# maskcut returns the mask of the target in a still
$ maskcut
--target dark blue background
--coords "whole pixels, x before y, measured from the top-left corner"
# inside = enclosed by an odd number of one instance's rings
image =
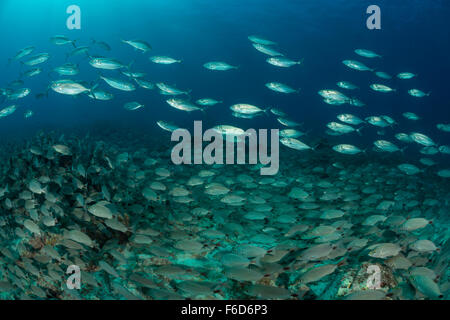
[[[268,0],[154,0],[150,1],[62,0],[1,0],[0,5],[0,24],[2,47],[0,54],[0,87],[4,87],[24,70],[17,62],[8,67],[7,62],[21,48],[32,45],[37,46],[36,53],[49,52],[52,56],[45,68],[58,66],[65,62],[65,53],[74,49],[70,46],[57,47],[49,42],[52,35],[63,34],[77,41],[78,46],[89,44],[91,38],[108,42],[113,48],[110,53],[97,49],[90,52],[119,59],[127,64],[134,59],[134,70],[148,72],[146,79],[155,82],[163,81],[183,89],[192,89],[192,99],[210,97],[225,101],[204,116],[200,113],[189,114],[171,108],[164,102],[168,97],[141,88],[131,93],[121,92],[111,88],[101,81],[102,88],[115,94],[115,100],[106,102],[94,101],[84,95],[77,98],[59,95],[51,91],[48,99],[36,100],[34,94],[44,91],[51,80],[46,72],[25,82],[34,93],[18,102],[19,110],[11,116],[0,120],[0,138],[5,141],[31,134],[42,128],[63,128],[105,126],[161,132],[155,124],[156,120],[170,120],[182,126],[191,126],[194,119],[206,119],[205,126],[220,124],[233,124],[243,127],[279,127],[274,118],[264,117],[254,120],[233,119],[229,108],[231,104],[243,102],[282,109],[294,119],[305,124],[304,130],[313,130],[308,140],[324,135],[326,123],[334,119],[338,113],[349,112],[362,117],[385,114],[391,116],[400,123],[395,129],[388,129],[385,138],[394,142],[393,133],[416,131],[425,133],[441,144],[448,143],[450,135],[437,130],[436,123],[449,123],[450,28],[448,22],[450,11],[448,1],[429,0],[423,1],[310,0],[306,1]],[[304,65],[285,69],[276,68],[264,62],[267,57],[253,49],[247,37],[253,33],[278,42],[280,50],[293,59],[304,58]],[[367,107],[331,106],[323,103],[316,91],[336,87],[336,81],[350,81],[361,87],[354,95],[366,103]],[[404,70],[419,74],[416,79],[383,81],[372,73],[350,70],[340,62],[345,59],[355,59],[393,75]],[[66,28],[66,8],[72,4],[80,5],[82,12],[82,31],[71,31]],[[363,138],[355,135],[330,139],[334,141],[354,143],[361,147],[368,147],[376,137],[376,130],[372,127],[363,131]],[[367,30],[366,25],[366,8],[372,4],[380,5],[382,14],[382,30]],[[300,95],[282,95],[268,90],[263,84],[272,81],[280,81],[302,90]],[[202,67],[203,63],[213,60],[223,60],[240,67],[239,71],[211,72]],[[90,81],[97,80],[98,71],[92,68],[86,59],[75,57],[70,62],[79,62],[82,72],[76,79]],[[143,54],[120,42],[120,39],[144,39],[154,47],[150,54]],[[167,66],[152,64],[147,58],[152,55],[167,55],[182,59],[184,63]],[[372,92],[368,85],[373,82],[386,84],[397,89],[397,93],[387,94]],[[353,54],[355,48],[368,48],[382,55],[384,59],[367,59]],[[128,113],[121,106],[129,101],[138,101],[146,105],[145,109]],[[406,93],[409,88],[419,88],[426,92],[432,91],[432,96],[421,99],[411,97]],[[404,111],[415,112],[422,117],[422,121],[413,123],[400,116]],[[28,120],[23,119],[23,111],[33,109],[36,115]],[[107,70],[104,75],[119,76],[117,72]]]

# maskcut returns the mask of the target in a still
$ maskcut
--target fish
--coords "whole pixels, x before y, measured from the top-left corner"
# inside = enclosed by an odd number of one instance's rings
[[[413,141],[417,143],[426,147],[434,146],[436,145],[434,141],[430,138],[424,134],[416,132],[413,132],[409,134],[409,136],[411,139]]]
[[[396,77],[399,79],[411,79],[417,76],[418,75],[408,72],[400,72],[402,73],[398,73]]]
[[[351,90],[355,90],[359,88],[359,87],[355,85],[350,82],[346,81],[339,81],[338,83],[337,81],[337,86],[344,89]]]
[[[294,138],[291,138],[285,137],[280,139],[280,142],[287,147],[300,151],[314,149],[304,143]]]
[[[68,156],[72,155],[72,152],[69,147],[59,144],[57,144],[52,146],[52,148],[58,153],[63,155]]]
[[[35,49],[35,47],[34,46],[30,46],[25,48],[24,48],[18,51],[13,58],[9,59],[9,62],[16,60],[16,61],[21,59],[31,54]]]
[[[385,72],[380,71],[376,71],[375,74],[377,76],[380,78],[388,80],[392,79],[392,76],[389,74]]]
[[[159,120],[161,121],[157,121],[157,125],[161,128],[166,131],[172,132],[180,128],[176,125],[170,122],[163,121]]]
[[[71,80],[56,80],[58,81],[53,81],[50,86],[51,89],[56,92],[62,94],[75,96],[84,93],[90,92],[91,89],[87,88],[86,87],[86,86],[79,82]]]
[[[113,99],[114,97],[115,96],[111,93],[98,89],[94,89],[89,92],[88,97],[89,97],[95,100],[108,101]]]
[[[420,120],[420,117],[414,113],[410,112],[405,112],[402,114],[406,119],[415,121]]]
[[[356,132],[360,134],[360,130],[363,128],[356,129],[348,125],[335,122],[329,122],[327,125],[327,127],[333,131],[343,134],[354,132]]]
[[[223,135],[228,136],[240,136],[245,135],[245,131],[242,129],[234,126],[228,125],[218,125],[212,128],[212,129],[217,132]]]
[[[253,35],[249,36],[248,37],[248,38],[251,42],[267,46],[271,46],[276,45],[276,44],[277,43],[259,36]]]
[[[223,103],[223,101],[216,100],[211,98],[201,98],[203,99],[198,99],[196,102],[196,104],[203,106],[212,106]]]
[[[374,143],[375,147],[384,152],[391,152],[402,151],[400,148],[391,142],[386,140],[375,140]]]
[[[88,57],[89,57],[89,53],[90,47],[88,46],[79,46],[81,47],[76,47],[75,49],[68,53],[67,52],[66,58],[68,59],[69,57],[81,55],[85,55]]]
[[[160,82],[161,83],[156,83],[156,87],[162,92],[169,95],[189,95],[190,91],[183,91],[176,88],[167,84]]]
[[[203,65],[203,67],[209,70],[216,71],[226,71],[234,69],[238,69],[239,67],[231,65],[225,62],[218,61],[214,61],[212,62],[208,62]]]
[[[431,94],[431,92],[426,93],[418,89],[410,89],[409,91],[408,89],[408,94],[414,97],[423,98],[421,97],[430,96]]]
[[[363,57],[370,58],[382,58],[382,56],[370,50],[364,49],[356,49],[354,52],[359,55]]]
[[[271,83],[266,83],[265,85],[267,88],[276,92],[289,94],[290,93],[299,93],[300,90],[298,89],[294,89],[285,84],[277,82],[269,82]]]
[[[347,154],[352,155],[358,154],[364,151],[362,151],[362,150],[357,147],[354,146],[349,144],[338,144],[340,145],[333,146],[333,150],[339,153]]]
[[[115,70],[125,68],[127,67],[120,62],[114,59],[108,58],[104,58],[96,57],[91,59],[90,58],[89,64],[93,67],[98,69],[111,70]]]
[[[50,59],[50,55],[47,53],[41,53],[43,54],[36,55],[30,58],[24,62],[21,61],[22,64],[29,66],[33,66],[44,63],[48,60]]]
[[[58,67],[56,67],[52,70],[57,73],[61,76],[69,76],[78,75],[80,71],[78,65],[68,63]]]
[[[443,178],[450,178],[450,169],[444,169],[437,172],[438,177],[439,176]]]
[[[145,53],[149,51],[153,49],[152,48],[150,44],[145,41],[141,40],[122,40],[122,42],[127,44],[131,46],[136,50],[143,51],[141,52]]]
[[[28,70],[21,74],[22,77],[31,77],[41,74],[43,70],[41,69],[43,68],[34,68],[29,70]]]
[[[267,112],[267,109],[262,109],[259,107],[249,104],[235,104],[230,107],[230,108],[233,112],[242,114],[251,115],[259,114]]]
[[[284,126],[289,127],[297,127],[301,126],[301,123],[299,123],[293,120],[286,118],[279,117],[278,116],[277,121]]]
[[[286,118],[287,116],[288,115],[284,112],[280,110],[275,108],[271,108],[270,111],[273,114],[279,117],[281,117]]]
[[[176,109],[189,112],[196,111],[202,111],[204,110],[200,107],[188,101],[182,99],[178,99],[172,98],[165,101],[170,105],[170,106]]]
[[[125,109],[129,111],[134,111],[144,107],[145,106],[137,102],[129,102],[124,105],[124,109]]]
[[[295,65],[300,65],[303,63],[304,59],[303,59],[296,61],[293,60],[282,56],[273,56],[275,57],[270,57],[266,59],[266,62],[274,66],[285,68],[287,68],[291,67]]]
[[[373,90],[379,92],[392,92],[397,90],[395,89],[393,89],[385,85],[381,84],[371,84],[370,87]]]
[[[137,79],[142,78],[146,76],[146,73],[140,72],[131,72],[127,70],[122,70],[121,73],[126,76],[133,79]]]
[[[35,113],[31,110],[26,110],[24,114],[24,118],[26,119],[31,118],[34,114]]]
[[[352,69],[359,71],[369,71],[373,72],[375,70],[371,68],[370,68],[361,62],[354,60],[343,60],[342,63],[346,66]]]
[[[337,119],[345,123],[353,125],[359,125],[361,124],[365,122],[358,117],[354,115],[350,114],[339,114],[337,117]]]
[[[323,99],[327,101],[332,103],[335,102],[339,104],[343,104],[350,103],[352,99],[349,98],[349,97],[342,93],[336,90],[325,89],[323,90],[319,90],[318,93]]]
[[[141,79],[134,77],[135,82],[139,85],[139,87],[149,90],[153,90],[155,87],[155,86],[152,82],[142,79]]]
[[[91,43],[98,46],[99,47],[106,51],[111,51],[111,46],[105,42],[103,41],[98,41],[94,39],[91,39]]]
[[[450,123],[448,124],[444,124],[440,123],[436,125],[436,128],[439,130],[446,132],[450,132]]]
[[[104,76],[100,76],[100,79],[104,80],[107,84],[116,89],[123,91],[128,91],[128,92],[136,90],[136,88],[132,83],[115,78],[106,77]]]
[[[12,114],[17,110],[17,106],[16,105],[13,105],[6,107],[0,110],[0,118],[3,118],[8,116]]]
[[[53,44],[57,45],[61,45],[72,44],[75,48],[75,41],[71,40],[65,36],[61,35],[58,35],[51,37],[50,40]]]
[[[299,131],[295,129],[282,129],[284,130],[280,130],[279,135],[284,138],[297,138],[301,136],[306,135],[306,133]]]
[[[441,145],[440,147],[439,145],[439,149],[438,147],[440,153],[445,154],[450,154],[450,146],[446,145]]]
[[[271,47],[270,46],[258,43],[252,43],[253,47],[258,51],[262,53],[272,57],[279,56],[284,56],[283,54],[277,51]]]
[[[403,133],[397,133],[396,135],[395,133],[395,138],[400,141],[407,143],[410,143],[414,141],[410,138],[409,134]]]
[[[383,127],[387,127],[391,125],[386,119],[381,116],[372,116],[365,118],[365,122],[366,121],[372,125],[375,126],[385,128]]]
[[[177,63],[181,63],[182,61],[183,60],[179,60],[166,56],[153,56],[149,58],[151,62],[158,64],[163,64],[167,65]]]
[[[28,88],[22,88],[9,92],[11,93],[7,94],[7,100],[16,100],[24,98],[30,94],[31,92],[32,91]]]

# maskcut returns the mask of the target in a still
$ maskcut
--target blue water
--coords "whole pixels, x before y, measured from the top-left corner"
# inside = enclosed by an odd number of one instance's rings
[[[2,37],[0,88],[16,78],[24,69],[17,62],[7,67],[7,61],[21,48],[32,45],[37,47],[36,52],[49,52],[52,56],[46,67],[54,67],[65,63],[65,53],[73,49],[69,46],[55,46],[48,41],[51,36],[61,34],[77,40],[77,45],[88,45],[92,38],[109,43],[113,49],[110,53],[94,48],[91,53],[113,57],[125,62],[135,61],[134,70],[148,72],[147,80],[174,84],[181,89],[191,89],[193,98],[214,97],[225,102],[204,120],[212,125],[227,122],[244,126],[279,127],[275,119],[260,119],[252,123],[231,117],[228,106],[238,102],[246,102],[263,106],[275,106],[289,113],[293,118],[305,123],[305,128],[312,131],[312,136],[323,136],[326,123],[334,119],[340,111],[355,111],[360,117],[383,114],[390,115],[400,123],[399,130],[407,132],[415,127],[443,144],[449,139],[435,128],[436,122],[450,122],[448,107],[448,83],[445,75],[450,73],[448,17],[450,13],[449,4],[444,1],[410,1],[407,5],[397,1],[377,1],[382,13],[382,30],[367,30],[365,10],[373,1],[232,1],[101,1],[50,1],[2,0],[0,6],[0,25]],[[45,71],[39,76],[26,80],[25,85],[32,89],[32,94],[19,102],[20,110],[1,122],[0,135],[6,139],[32,134],[40,129],[57,128],[89,127],[100,123],[128,128],[143,128],[157,131],[156,120],[172,120],[182,126],[188,126],[202,115],[184,113],[169,107],[157,92],[140,89],[130,94],[112,89],[102,82],[100,87],[115,93],[115,100],[106,102],[94,101],[85,96],[73,98],[50,92],[48,99],[36,100],[34,94],[44,91],[56,74],[50,79]],[[281,70],[264,62],[265,56],[253,49],[246,37],[252,34],[261,35],[276,42],[286,55],[295,59],[304,58],[304,65]],[[367,104],[365,108],[335,107],[324,104],[317,93],[319,89],[336,88],[335,83],[341,80],[351,81],[361,87],[356,96]],[[369,72],[360,72],[348,69],[340,62],[345,59],[361,60],[376,69],[393,75],[404,70],[417,73],[419,77],[406,81],[395,80],[383,81]],[[151,64],[145,55],[120,42],[121,39],[144,39],[154,47],[150,55],[163,54],[182,59],[184,63],[168,66]],[[82,11],[82,30],[68,30],[66,26],[66,8],[73,3],[79,5]],[[264,82],[279,81],[301,89],[301,95],[283,95],[272,92],[264,87]],[[202,67],[203,63],[213,60],[223,60],[241,67],[238,71],[212,73]],[[69,61],[80,64],[81,72],[77,79],[91,82],[98,79],[98,71],[89,66],[87,59],[72,57]],[[373,82],[387,83],[398,90],[395,94],[382,94],[369,90],[368,85]],[[356,56],[352,51],[357,48],[367,48],[383,55],[383,59],[367,59]],[[130,101],[139,101],[147,106],[135,113],[123,110],[121,105]],[[429,97],[419,99],[409,96],[406,91],[413,86],[433,94]],[[419,124],[410,122],[400,116],[403,111],[417,112],[422,118]],[[367,130],[363,137],[352,137],[363,146],[373,140],[375,130]],[[24,121],[22,112],[27,107],[35,112],[34,118]]]
[[[396,209],[380,209],[373,204],[357,206],[353,217],[352,204],[340,200],[321,203],[321,208],[348,208],[347,219],[356,225],[348,235],[371,239],[369,245],[379,242],[399,242],[405,255],[411,251],[403,232],[396,239],[385,225],[378,232],[361,225],[365,214],[401,215],[405,218],[424,217],[435,223],[412,235],[433,241],[442,251],[430,253],[428,262],[419,262],[439,271],[441,289],[448,300],[448,232],[449,181],[435,172],[450,168],[449,154],[439,153],[430,157],[420,154],[421,145],[411,143],[404,153],[379,153],[372,151],[374,140],[385,139],[403,147],[393,134],[419,132],[431,137],[438,146],[450,144],[450,133],[437,130],[436,123],[450,124],[450,94],[448,76],[450,72],[450,4],[448,0],[369,0],[127,0],[0,0],[0,88],[5,88],[29,68],[16,61],[8,63],[18,50],[30,46],[37,47],[33,55],[47,51],[52,57],[42,66],[45,71],[34,78],[21,78],[32,93],[23,99],[0,103],[0,109],[17,103],[17,112],[0,119],[0,150],[5,151],[4,144],[18,147],[11,162],[2,161],[2,172],[10,172],[0,178],[2,211],[26,216],[22,209],[6,210],[6,196],[16,200],[32,179],[41,179],[47,174],[61,179],[65,172],[83,180],[73,168],[75,164],[103,166],[107,169],[86,176],[86,192],[93,193],[88,206],[105,196],[104,185],[115,195],[132,189],[133,202],[142,206],[142,215],[130,215],[133,227],[141,224],[162,232],[153,238],[154,243],[175,252],[170,262],[191,268],[202,267],[197,279],[222,283],[227,292],[221,298],[246,298],[242,290],[230,293],[238,282],[226,278],[222,269],[215,269],[216,279],[203,274],[202,258],[190,260],[173,248],[180,238],[175,239],[179,230],[206,243],[212,242],[203,235],[204,231],[225,230],[225,222],[243,227],[238,237],[224,240],[224,247],[208,246],[212,253],[204,259],[217,262],[223,253],[243,243],[261,242],[268,249],[284,243],[292,223],[266,219],[255,222],[240,217],[253,207],[227,207],[216,198],[204,196],[204,185],[187,188],[196,202],[189,204],[165,201],[168,191],[198,174],[194,167],[170,168],[172,176],[167,180],[155,175],[156,168],[143,163],[151,157],[158,157],[158,169],[167,165],[168,153],[152,151],[170,151],[170,134],[157,126],[159,120],[172,122],[181,127],[191,128],[195,120],[203,120],[203,129],[224,123],[242,128],[282,128],[271,113],[251,120],[234,118],[228,108],[235,103],[247,103],[266,108],[278,108],[303,125],[300,129],[309,132],[302,141],[314,147],[321,140],[325,148],[317,151],[298,152],[281,146],[280,181],[288,184],[270,189],[272,184],[246,168],[226,167],[217,170],[217,176],[204,182],[231,180],[242,173],[255,175],[255,190],[246,189],[236,182],[232,191],[248,196],[261,195],[278,209],[283,204],[292,205],[296,223],[317,225],[327,223],[318,218],[318,210],[300,207],[300,202],[288,197],[293,187],[304,187],[319,198],[324,192],[318,182],[336,183],[342,198],[358,181],[358,192],[367,186],[384,195],[384,200],[395,200]],[[191,92],[191,100],[210,97],[224,102],[203,112],[184,112],[170,107],[166,102],[169,97],[155,90],[117,91],[98,78],[100,74],[127,80],[120,72],[94,69],[84,56],[65,57],[73,49],[72,45],[56,46],[49,41],[56,34],[76,40],[76,46],[90,45],[90,56],[102,55],[132,65],[132,71],[148,73],[145,79],[154,83],[163,82]],[[87,133],[94,133],[92,141],[85,137],[83,148],[77,145],[78,139],[68,139],[73,150],[84,150],[86,154],[69,157],[41,158],[19,149],[41,132],[55,131],[57,135],[74,132],[82,137]],[[50,83],[60,78],[50,70],[67,62],[79,64],[81,74],[69,78],[85,81],[115,95],[112,101],[94,101],[84,94],[72,97],[49,90]],[[342,113],[352,113],[363,119],[369,116],[389,115],[398,124],[383,131],[366,123],[361,136],[354,133],[337,137],[326,134],[326,124]],[[276,42],[276,48],[294,60],[304,59],[300,66],[277,68],[265,62],[266,56],[254,49],[248,39],[249,35],[258,35]],[[103,252],[100,259],[92,250],[86,256],[101,287],[82,291],[84,298],[118,298],[105,290],[114,281],[96,265],[102,258],[117,267],[117,262]],[[54,227],[45,228],[57,232],[77,223],[103,245],[106,239],[120,239],[122,250],[128,243],[105,227],[96,231],[98,224],[77,220],[68,215]],[[337,276],[312,286],[315,298],[337,298],[321,294],[339,282],[346,271],[372,259],[350,251]],[[327,105],[317,92],[323,89],[337,89],[364,102],[364,107]],[[394,75],[392,80],[381,80],[371,72],[352,71],[341,63],[348,59],[362,61],[370,67]],[[157,192],[159,198],[150,205],[143,193],[144,185],[161,180],[168,184],[167,192]],[[81,8],[81,30],[68,30],[66,8],[74,3]],[[366,8],[374,3],[381,8],[381,30],[368,30]],[[348,142],[368,151],[366,155],[348,156],[333,152],[331,146]],[[301,89],[299,94],[280,94],[267,89],[264,84],[276,81]],[[208,61],[225,61],[240,68],[224,72],[211,72],[202,66]],[[407,280],[406,270],[397,271],[404,281],[396,296],[409,299],[418,298]],[[122,39],[141,39],[153,45],[151,52],[144,54],[123,43]],[[211,209],[210,219],[195,217],[200,223],[190,226],[187,218],[196,206]],[[411,177],[400,173],[396,168],[399,163],[414,163],[425,171]],[[181,64],[157,65],[148,60],[152,55],[165,55],[182,60]],[[65,213],[71,212],[71,205],[81,210],[68,189],[61,197]],[[368,59],[354,54],[356,48],[370,49],[382,55],[382,59]],[[373,83],[383,83],[397,90],[392,93],[375,92],[368,87]],[[350,81],[360,88],[353,92],[336,87],[337,81]],[[132,188],[129,184],[132,174],[145,171],[147,177]],[[307,238],[300,240],[292,238],[293,243],[303,250],[316,243]],[[136,111],[127,111],[122,106],[133,100],[146,106]],[[420,157],[429,157],[439,164],[428,169],[417,161]],[[52,136],[47,141],[43,138],[38,142],[46,153],[57,139]],[[409,96],[408,89],[416,88],[432,95],[421,98]],[[410,72],[419,75],[410,81],[394,78],[400,72]],[[108,43],[112,49],[109,53],[92,44],[92,39]],[[129,213],[130,203],[119,198],[120,214]],[[401,115],[412,111],[422,118],[418,121],[409,121]],[[130,262],[115,283],[128,278],[123,275],[133,268]],[[117,159],[127,152],[131,161],[122,165]],[[107,155],[118,165],[115,169],[104,164]],[[156,290],[146,296],[157,299],[167,298]],[[112,144],[103,150],[96,144],[99,139]],[[24,120],[24,113],[28,108],[34,112],[34,117]],[[290,257],[281,263],[291,266],[297,258]],[[422,203],[434,199],[439,204],[434,207]],[[155,268],[146,275],[151,279],[160,269]],[[34,95],[47,92],[49,97],[38,99]],[[10,191],[2,191],[5,181],[9,181]],[[273,231],[273,243],[263,237]],[[122,150],[115,147],[117,141],[128,147]],[[14,243],[21,241],[10,228]],[[361,202],[369,197],[370,191],[361,195]],[[341,161],[349,167],[331,166]],[[290,270],[294,279],[300,269]],[[36,199],[44,201],[44,195],[33,195]],[[404,195],[404,190],[412,194],[412,200]],[[294,285],[288,289],[295,293],[299,289]],[[13,223],[22,227],[20,218]]]

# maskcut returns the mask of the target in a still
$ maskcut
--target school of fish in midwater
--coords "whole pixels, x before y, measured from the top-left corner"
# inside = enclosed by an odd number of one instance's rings
[[[323,125],[328,135],[343,140],[338,144],[304,142],[309,133],[301,130],[302,124],[282,110],[249,104],[245,101],[228,106],[233,116],[249,120],[264,114],[274,116],[281,126],[280,143],[285,146],[280,155],[280,172],[274,176],[260,176],[260,165],[174,166],[170,159],[170,150],[160,145],[160,149],[137,148],[131,143],[123,144],[93,136],[62,135],[42,132],[22,146],[4,148],[0,165],[0,297],[4,299],[229,299],[243,298],[280,299],[449,299],[449,245],[450,169],[432,158],[435,154],[449,155],[450,148],[420,129],[420,116],[405,109],[402,120],[377,114],[361,119],[357,110],[366,104],[347,92],[356,92],[363,87],[338,78],[337,87],[320,89],[318,94],[326,104],[355,106],[355,112],[343,111],[331,122]],[[5,106],[0,109],[0,121],[23,108],[17,104],[35,91],[24,86],[27,79],[43,73],[61,77],[49,83],[47,91],[35,94],[39,100],[51,92],[71,96],[86,95],[94,100],[107,101],[114,99],[114,91],[159,90],[169,106],[181,111],[211,114],[225,102],[221,97],[192,97],[194,93],[167,83],[145,80],[146,73],[112,57],[90,55],[97,50],[112,51],[109,44],[94,40],[84,47],[62,35],[50,38],[54,45],[71,47],[66,54],[67,61],[77,56],[102,74],[94,82],[69,79],[80,74],[79,65],[71,62],[45,70],[51,55],[30,46],[21,50],[9,61],[29,68],[0,92]],[[358,49],[354,52],[367,62],[344,60],[344,65],[359,72],[373,72],[378,79],[367,88],[385,95],[394,95],[398,90],[385,83],[394,77],[369,66],[371,59],[383,59],[381,55],[367,49]],[[299,68],[305,61],[286,57],[273,41],[250,35],[251,46],[267,57],[266,62],[276,68]],[[390,129],[395,140],[383,137],[369,146],[356,146],[345,141],[346,135],[363,133],[371,127],[383,135]],[[418,163],[396,161],[379,155],[400,152],[407,146],[424,155]],[[212,61],[204,63],[203,68],[215,72],[233,72],[243,67],[237,62]],[[68,289],[66,269],[72,265],[81,267],[81,290]],[[295,86],[274,81],[265,84],[265,88],[281,94],[302,94]],[[165,65],[186,63],[179,57],[150,55],[147,62]],[[154,49],[143,40],[123,40],[121,44],[147,54]],[[215,128],[224,135],[245,135],[245,130],[219,122]],[[124,105],[124,112],[137,112],[146,106],[139,101],[130,101]],[[167,119],[155,122],[162,129],[170,132],[180,127]],[[426,99],[431,93],[412,87],[406,92],[415,98]],[[401,132],[399,121],[417,122],[417,131]],[[395,76],[406,83],[418,75],[405,70]],[[23,111],[24,119],[30,119],[37,111],[28,105]],[[450,131],[450,123],[436,123],[443,136]],[[369,148],[377,152],[368,157]]]

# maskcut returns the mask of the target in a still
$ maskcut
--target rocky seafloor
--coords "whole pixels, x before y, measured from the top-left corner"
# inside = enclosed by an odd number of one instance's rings
[[[0,298],[5,299],[394,299],[449,299],[449,244],[450,181],[428,171],[408,176],[397,168],[398,161],[379,155],[350,157],[319,150],[300,154],[292,150],[281,150],[280,172],[274,176],[260,176],[259,166],[241,165],[173,165],[166,147],[155,139],[150,143],[133,143],[126,139],[102,139],[93,136],[41,134],[20,144],[4,145],[0,167]],[[81,269],[81,286],[80,290],[67,288],[67,268],[74,265]]]

